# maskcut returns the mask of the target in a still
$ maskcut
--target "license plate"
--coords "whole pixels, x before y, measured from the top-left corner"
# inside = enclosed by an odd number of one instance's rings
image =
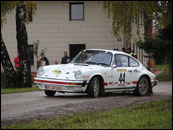
[[[52,90],[59,91],[63,89],[59,86],[47,85],[45,85],[45,89],[50,90]]]
[[[73,87],[68,87],[65,89],[69,90],[73,90]]]

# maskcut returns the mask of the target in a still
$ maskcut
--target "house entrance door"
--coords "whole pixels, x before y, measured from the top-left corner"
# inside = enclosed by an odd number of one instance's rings
[[[69,54],[71,61],[80,51],[85,49],[85,44],[70,44],[69,46],[69,50],[70,54]]]

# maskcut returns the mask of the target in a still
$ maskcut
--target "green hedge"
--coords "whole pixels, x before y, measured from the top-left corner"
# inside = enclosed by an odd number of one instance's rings
[[[12,88],[12,86],[7,80],[4,72],[1,72],[1,88]]]

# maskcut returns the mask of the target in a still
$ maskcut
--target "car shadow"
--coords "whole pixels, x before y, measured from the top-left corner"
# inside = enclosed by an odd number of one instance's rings
[[[116,96],[134,96],[134,94],[129,92],[130,93],[125,92],[127,93],[122,93],[124,92],[120,93],[112,92],[114,93],[107,93],[106,95],[107,97]]]
[[[72,99],[76,98],[76,99],[80,98],[93,99],[91,98],[96,99],[94,97],[90,97],[86,94],[88,93],[58,93],[58,92],[54,95],[56,96],[51,97],[45,96],[47,98],[58,98],[65,99],[74,98]],[[96,98],[99,98],[112,97],[127,96],[134,96],[134,94],[132,93],[118,93],[112,92],[114,93],[106,93],[106,95],[104,96],[100,96]]]

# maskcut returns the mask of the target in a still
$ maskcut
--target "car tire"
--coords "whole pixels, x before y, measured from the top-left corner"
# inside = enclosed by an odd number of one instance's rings
[[[45,90],[45,94],[50,97],[53,97],[55,95],[56,91]]]
[[[90,97],[95,97],[95,98],[99,96],[100,88],[100,82],[99,77],[94,77],[90,82],[88,86],[88,91],[87,92]]]
[[[139,96],[143,96],[147,94],[149,89],[149,81],[147,77],[144,76],[140,78],[137,84],[136,90],[134,92],[135,95]]]

